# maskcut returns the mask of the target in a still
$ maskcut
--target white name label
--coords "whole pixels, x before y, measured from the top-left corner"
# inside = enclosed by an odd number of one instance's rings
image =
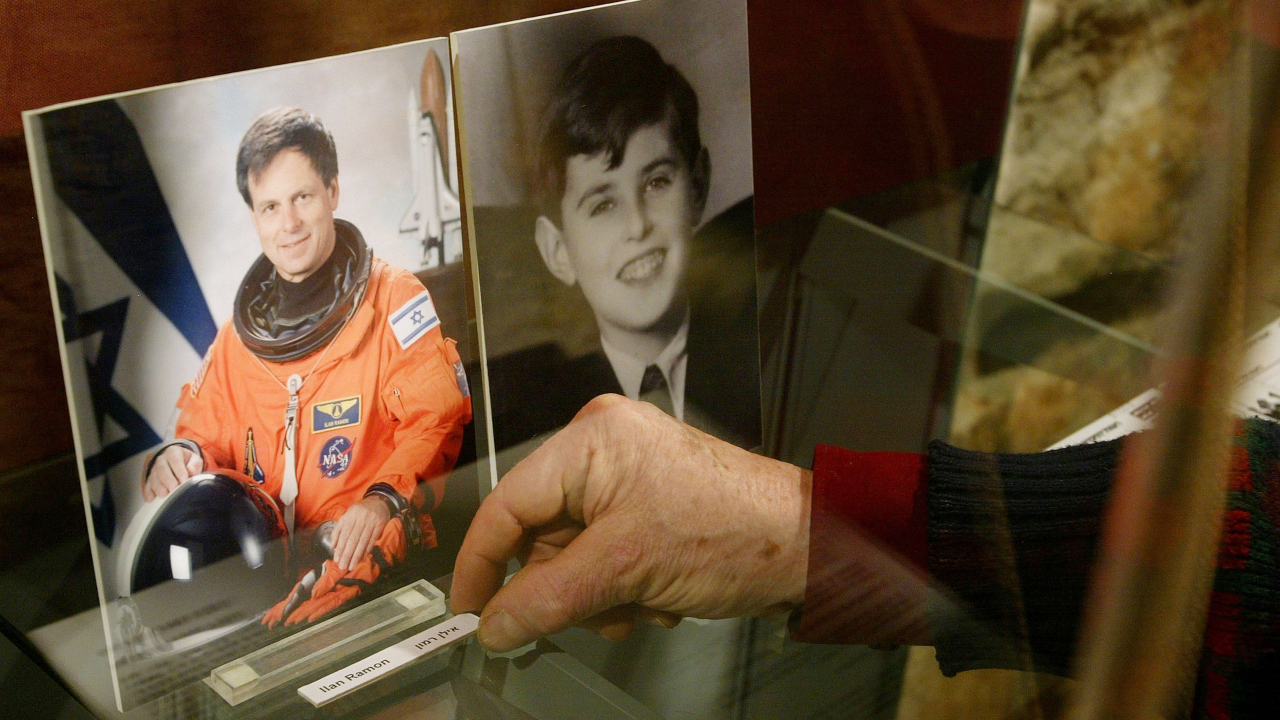
[[[436,625],[394,645],[298,689],[297,693],[317,707],[337,699],[418,659],[434,653],[469,637],[477,631],[479,617],[470,613],[457,616],[446,622]]]

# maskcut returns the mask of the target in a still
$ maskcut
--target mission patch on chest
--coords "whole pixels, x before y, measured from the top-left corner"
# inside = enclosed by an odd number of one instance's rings
[[[341,399],[323,401],[312,404],[312,433],[319,433],[346,427],[357,425],[361,422],[361,396],[355,396]]]

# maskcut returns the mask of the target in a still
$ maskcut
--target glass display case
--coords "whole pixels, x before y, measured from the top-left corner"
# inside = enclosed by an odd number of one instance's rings
[[[1116,483],[1132,501],[1118,521],[1134,538],[1114,545],[1090,605],[1074,680],[1024,669],[974,670],[944,678],[929,646],[822,645],[792,640],[786,615],[713,620],[687,618],[670,630],[643,624],[616,643],[576,627],[509,653],[486,652],[474,638],[423,656],[319,708],[297,689],[454,617],[448,613],[379,633],[356,649],[334,650],[289,682],[233,706],[204,682],[210,668],[264,646],[262,633],[241,632],[243,651],[222,648],[216,661],[152,640],[163,652],[109,660],[94,570],[92,523],[67,522],[82,509],[76,457],[67,453],[4,473],[0,488],[57,487],[62,495],[35,498],[60,525],[0,564],[0,689],[19,707],[49,717],[198,718],[827,718],[1096,717],[1118,708],[1156,708],[1172,717],[1204,700],[1195,680],[1223,502],[1223,465],[1208,461],[1226,444],[1229,414],[1280,419],[1280,305],[1275,238],[1280,237],[1280,123],[1275,122],[1280,17],[1267,4],[1214,0],[1134,10],[1113,2],[982,2],[964,10],[925,0],[857,4],[809,20],[768,3],[749,3],[752,135],[754,192],[761,421],[758,453],[808,468],[819,444],[866,452],[922,453],[933,440],[985,452],[1033,453],[1150,430]],[[449,595],[453,557],[497,467],[504,471],[545,436],[503,454],[483,446],[491,417],[480,411],[465,440],[479,448],[461,456],[434,516],[441,552],[394,577]],[[825,38],[870,17],[879,23],[859,31],[875,52],[818,47],[836,60],[813,73],[825,77],[882,75],[844,98],[810,97],[814,111],[784,106],[788,51],[763,45],[781,36]],[[461,256],[417,274],[461,295],[475,279],[519,299],[525,288],[495,269],[463,278]],[[455,307],[452,322],[466,327],[459,360],[473,379],[481,376],[479,309]],[[165,686],[120,710],[119,677],[131,664]],[[467,189],[467,164],[442,165],[464,209],[469,196],[502,197],[503,188]],[[946,83],[960,72],[981,80],[986,100],[967,108],[962,88]],[[0,504],[0,521],[20,528],[39,525],[26,504]],[[842,116],[859,132],[831,140],[831,157],[822,157],[820,135],[838,133]],[[517,356],[536,333],[518,326],[505,336]],[[576,347],[583,339],[544,332],[535,340]],[[797,131],[819,135],[798,141],[793,157],[778,148]],[[528,16],[565,8],[530,3],[512,12]],[[380,15],[378,38],[404,41]],[[422,33],[464,29],[455,17]],[[814,93],[813,78],[796,78],[797,94]],[[1142,554],[1168,537],[1168,555]],[[489,206],[489,228],[510,217]],[[824,185],[804,180],[806,162]],[[1157,653],[1180,662],[1147,663]]]

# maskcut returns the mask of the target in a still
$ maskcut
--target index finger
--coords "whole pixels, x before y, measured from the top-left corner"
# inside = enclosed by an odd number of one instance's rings
[[[510,470],[480,506],[468,530],[455,562],[451,601],[454,612],[479,612],[502,586],[509,561],[515,557],[522,547],[526,530],[546,525],[563,516],[569,509],[567,499],[571,493],[580,498],[590,462],[591,451],[582,426],[571,423]]]
[[[350,522],[344,514],[336,523],[331,533],[330,540],[332,551],[331,558],[342,567],[343,563],[342,558],[343,554],[346,550],[350,534]]]

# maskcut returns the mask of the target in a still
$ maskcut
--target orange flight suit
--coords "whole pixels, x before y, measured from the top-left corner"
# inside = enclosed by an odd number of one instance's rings
[[[192,440],[203,449],[206,470],[232,468],[262,481],[264,489],[278,500],[285,471],[285,417],[289,394],[284,386],[292,373],[306,380],[299,391],[296,472],[299,487],[294,512],[298,529],[337,519],[375,483],[386,482],[408,500],[421,482],[429,483],[437,503],[443,497],[445,478],[458,457],[464,426],[471,418],[471,406],[454,341],[443,337],[432,303],[422,284],[408,271],[391,267],[374,257],[363,302],[328,348],[288,363],[263,362],[243,345],[230,321],[222,326],[196,378],[184,387],[177,404],[180,411],[174,437]],[[434,546],[436,537],[425,507],[420,510],[424,545]],[[398,319],[402,335],[411,319],[424,323],[412,336],[398,339],[392,323]]]

